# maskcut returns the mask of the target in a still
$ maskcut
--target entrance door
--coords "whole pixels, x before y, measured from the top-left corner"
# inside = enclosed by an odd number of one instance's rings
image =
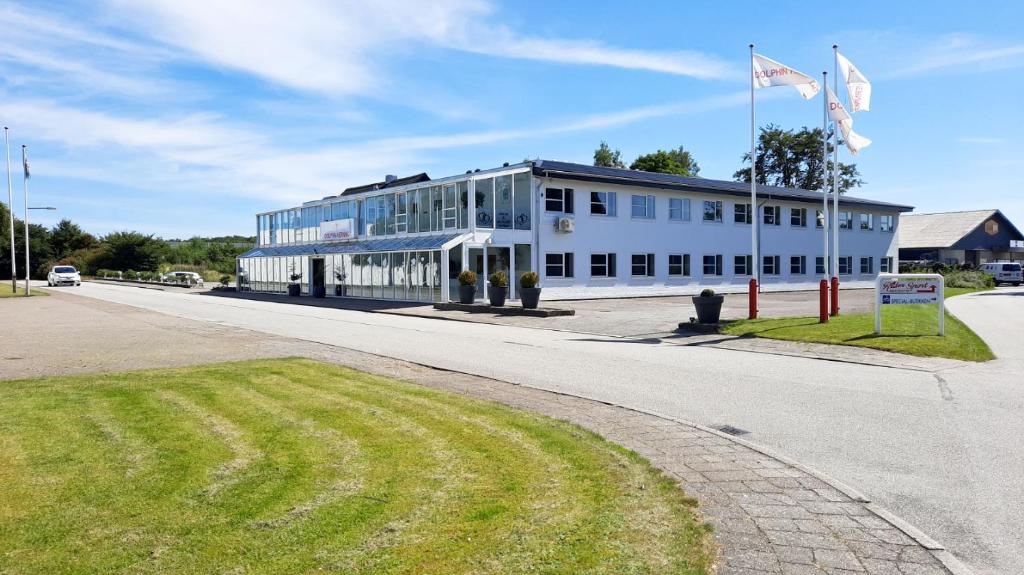
[[[484,297],[484,287],[486,279],[484,275],[483,252],[482,248],[471,248],[468,248],[468,261],[465,267],[475,272],[477,276],[476,289],[476,298],[480,298]]]
[[[316,258],[311,260],[312,270],[312,278],[311,287],[314,295],[324,294],[326,289],[326,283],[325,262],[323,258]]]

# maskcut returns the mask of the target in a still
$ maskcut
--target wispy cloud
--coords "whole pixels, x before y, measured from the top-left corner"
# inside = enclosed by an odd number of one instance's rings
[[[888,74],[892,76],[920,74],[938,71],[970,72],[1024,66],[1024,43],[997,44],[967,34],[954,34],[928,44],[918,53],[910,58],[910,64]]]
[[[1004,138],[992,137],[963,136],[956,139],[958,143],[968,144],[989,145],[1003,144],[1006,140]]]
[[[258,11],[242,0],[212,2],[197,0],[151,0],[147,2],[112,0],[118,14],[127,17],[132,25],[199,59],[223,67],[239,70],[290,88],[332,95],[371,94],[388,86],[387,62],[417,46],[443,48],[507,58],[518,58],[570,64],[596,65],[667,73],[705,79],[729,77],[734,72],[728,64],[714,57],[694,52],[647,51],[606,46],[596,41],[522,36],[504,26],[493,23],[494,7],[484,0],[436,0],[416,4],[415,8],[400,0],[378,0],[374,2],[334,2],[323,0],[297,0],[286,3],[262,3]]]

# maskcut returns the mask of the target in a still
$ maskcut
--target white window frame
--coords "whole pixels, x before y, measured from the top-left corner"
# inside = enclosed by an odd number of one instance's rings
[[[881,214],[879,220],[879,228],[881,232],[886,233],[893,233],[895,226],[895,216],[890,214]]]
[[[879,263],[880,266],[879,271],[881,273],[893,273],[892,266],[893,268],[893,258],[890,256],[884,256],[880,258]]]
[[[632,219],[641,220],[654,220],[656,216],[655,211],[655,195],[632,194],[631,197],[630,214]],[[644,209],[645,215],[636,215],[635,209],[641,207]],[[636,199],[643,199],[644,201],[642,206],[636,204]]]
[[[777,226],[781,225],[781,206],[763,206],[762,217],[762,224],[767,225]],[[771,214],[771,218],[769,218],[769,214]]]
[[[840,211],[838,215],[839,229],[842,230],[853,230],[854,213],[850,211]],[[844,214],[847,218],[844,222]]]
[[[655,254],[651,253],[632,253],[630,261],[630,267],[631,277],[638,278],[654,277],[656,272],[655,267]],[[643,266],[644,270],[644,273],[640,274],[635,273],[637,266]],[[643,263],[637,265],[636,260],[638,257],[643,259]]]
[[[853,261],[853,256],[840,256],[838,259],[838,275],[852,275]],[[846,271],[844,273],[844,267]]]
[[[794,227],[807,228],[807,208],[802,208],[790,207],[790,226]],[[793,215],[799,214],[798,219],[799,223],[794,224],[793,219]]]
[[[548,213],[566,213],[565,210],[566,188],[545,188],[544,199],[544,211]],[[548,202],[553,202],[556,201],[560,204],[560,208],[558,210],[549,208]],[[560,196],[557,200],[550,197],[551,192],[557,192]]]
[[[815,229],[823,229],[825,223],[826,217],[824,211],[825,210],[817,209],[815,211]]]
[[[859,269],[860,275],[870,275],[874,274],[874,260],[873,256],[861,256],[859,263],[860,264]],[[868,265],[868,271],[864,271],[865,263],[869,264]]]
[[[734,215],[733,221],[737,224],[748,225],[752,225],[752,211],[751,204],[747,203],[736,202],[734,205],[733,215]],[[741,219],[741,211],[743,215]]]
[[[806,256],[802,255],[795,255],[790,257],[790,275],[806,275]],[[797,271],[794,271],[794,264],[795,262]]]
[[[724,275],[724,269],[723,271],[724,263],[722,254],[702,254],[702,276],[719,277]],[[708,273],[708,258],[711,258],[714,271],[713,273]]]
[[[544,261],[545,277],[552,278],[570,278],[574,277],[574,270],[568,269],[566,256],[567,254],[572,254],[572,252],[546,252]],[[558,263],[550,263],[549,258],[553,256],[558,257],[562,260]],[[561,271],[556,274],[552,274],[549,269],[551,267],[558,267]],[[566,275],[566,271],[570,271],[570,275]],[[570,259],[575,259],[570,255]]]
[[[874,231],[874,218],[873,214],[867,213],[860,213],[858,219],[858,228],[862,231]],[[865,216],[867,219],[866,223],[868,227],[864,227],[865,225]]]
[[[723,202],[720,200],[703,200],[702,207],[702,222],[709,223],[723,223]],[[707,208],[711,205],[714,209],[714,219],[707,219]]]
[[[746,254],[748,255],[734,255],[734,259],[733,276],[753,276],[753,266],[752,255]],[[742,258],[742,266],[743,272],[740,271],[739,259]]]
[[[616,253],[608,252],[606,253],[594,253],[590,254],[590,277],[597,279],[605,279],[617,277],[617,271],[615,268]],[[603,267],[605,271],[604,275],[596,274],[594,272],[595,266]],[[594,257],[604,257],[604,263],[594,263]]]
[[[769,275],[774,276],[781,275],[781,258],[777,255],[766,255],[762,257],[762,269],[761,271],[762,275]],[[768,262],[771,262],[772,271],[768,271]]]
[[[690,254],[686,253],[686,254],[677,253],[668,255],[668,277],[691,277],[691,267]],[[673,266],[677,266],[679,269],[679,273],[672,273]],[[673,258],[679,258],[679,262],[675,264],[673,262]]]
[[[590,191],[590,215],[597,217],[605,217],[610,218],[617,217],[617,192]],[[594,208],[597,205],[603,205],[606,213],[595,213]],[[595,203],[595,195],[598,195],[598,201]]]
[[[691,220],[691,203],[689,198],[669,198],[669,221],[688,222]]]
[[[822,256],[815,256],[815,275],[824,275],[828,273],[828,265],[829,259]]]

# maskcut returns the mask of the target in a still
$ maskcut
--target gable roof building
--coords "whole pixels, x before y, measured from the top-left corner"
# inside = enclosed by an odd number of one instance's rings
[[[952,264],[965,264],[977,265],[990,261],[1004,260],[1015,261],[1024,259],[1024,234],[997,209],[935,213],[903,214],[900,228],[899,247],[900,259],[904,261],[934,261]]]

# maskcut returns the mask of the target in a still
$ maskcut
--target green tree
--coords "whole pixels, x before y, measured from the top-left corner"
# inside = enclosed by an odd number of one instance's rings
[[[605,141],[601,141],[600,146],[594,151],[594,166],[620,168],[626,168],[625,164],[621,159],[621,153],[619,149],[612,150]]]
[[[816,190],[822,189],[824,183],[822,148],[823,130],[819,128],[810,129],[804,126],[800,131],[786,130],[774,125],[770,125],[761,129],[758,141],[756,166],[758,183],[768,185]],[[855,164],[847,164],[840,162],[838,186],[841,193],[845,193],[854,187],[859,187],[864,183]],[[736,171],[733,177],[738,181],[750,182],[750,168],[746,167]],[[743,161],[749,164],[751,155],[747,152],[743,157]],[[829,161],[828,169],[830,174],[834,162]],[[831,154],[833,148],[829,139],[828,149]],[[831,137],[831,131],[827,134]]]
[[[50,232],[50,237],[51,251],[54,258],[59,260],[65,257],[74,251],[92,247],[98,243],[95,237],[83,231],[80,226],[67,219],[61,219]]]
[[[122,231],[112,233],[103,238],[104,250],[97,263],[97,267],[116,270],[157,271],[160,263],[166,260],[169,253],[168,245],[164,240],[148,235],[137,232]]]
[[[698,175],[700,170],[699,166],[689,151],[680,146],[679,148],[667,151],[659,149],[657,152],[640,156],[630,165],[630,169],[652,172],[665,173],[694,177]]]

